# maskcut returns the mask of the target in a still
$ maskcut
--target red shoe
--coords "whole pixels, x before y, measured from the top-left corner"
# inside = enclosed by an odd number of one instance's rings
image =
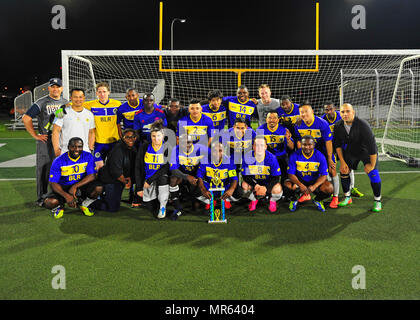
[[[209,203],[205,205],[205,210],[210,210],[210,203]]]
[[[333,197],[331,202],[329,206],[331,207],[329,208],[338,208],[338,197]]]
[[[311,198],[310,194],[304,194],[298,199],[298,203],[300,203],[311,200]]]
[[[230,201],[224,200],[224,203],[225,209],[230,209],[232,206]]]
[[[249,209],[249,211],[255,211],[256,209],[256,205],[257,207],[258,200],[254,200],[256,201],[251,201],[248,207]]]

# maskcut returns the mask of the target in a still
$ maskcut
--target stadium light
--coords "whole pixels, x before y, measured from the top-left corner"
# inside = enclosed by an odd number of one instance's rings
[[[173,38],[173,29],[174,23],[178,21],[182,23],[185,23],[186,21],[186,19],[176,18],[174,18],[171,23],[171,53],[173,50],[174,45]],[[173,72],[171,72],[171,98],[173,98]],[[171,56],[171,69],[175,68],[174,67],[173,62],[173,56]]]

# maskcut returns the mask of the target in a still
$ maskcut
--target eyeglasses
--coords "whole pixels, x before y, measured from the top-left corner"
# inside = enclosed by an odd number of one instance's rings
[[[133,140],[136,139],[136,136],[132,135],[130,136],[125,136],[122,138],[127,139]]]

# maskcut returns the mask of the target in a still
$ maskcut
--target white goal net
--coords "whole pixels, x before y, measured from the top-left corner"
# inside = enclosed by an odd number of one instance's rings
[[[288,95],[297,103],[309,98],[318,116],[322,114],[323,106],[327,101],[332,101],[338,106],[344,102],[351,103],[355,108],[358,116],[369,121],[380,143],[386,140],[382,140],[402,59],[420,54],[420,50],[325,50],[245,51],[221,51],[62,51],[62,64],[64,87],[64,96],[68,97],[69,88],[82,87],[88,91],[88,98],[94,98],[94,86],[100,81],[108,81],[111,86],[111,94],[118,99],[124,100],[126,88],[134,87],[142,93],[149,91],[154,92],[160,104],[166,104],[171,97],[177,98],[186,106],[191,98],[200,98],[205,100],[209,91],[215,89],[220,89],[225,96],[234,96],[239,85],[247,85],[251,97],[258,98],[258,87],[262,84],[269,84],[273,98],[279,98],[283,95]],[[401,95],[397,95],[394,105],[403,103],[404,117],[411,117],[409,122],[400,121],[399,126],[405,126],[412,132],[418,124],[417,99],[409,96],[416,78],[416,69],[406,67],[399,81]],[[398,132],[389,128],[388,132]],[[396,140],[390,136],[386,139]]]

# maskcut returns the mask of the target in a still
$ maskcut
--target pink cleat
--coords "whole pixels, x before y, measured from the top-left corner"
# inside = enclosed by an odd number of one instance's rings
[[[257,207],[258,200],[254,200],[256,201],[251,201],[248,207],[249,209],[249,211],[255,211],[256,209],[256,205]]]
[[[276,201],[270,201],[269,207],[269,211],[273,213],[276,212],[277,208]]]
[[[224,200],[224,203],[225,209],[230,209],[232,206],[230,201]]]

